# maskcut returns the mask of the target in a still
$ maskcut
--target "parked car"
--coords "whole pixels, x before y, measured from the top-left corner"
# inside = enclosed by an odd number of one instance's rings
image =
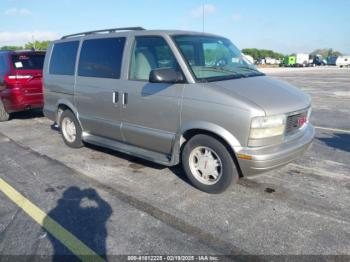
[[[257,70],[255,66],[248,63],[239,50],[226,38],[210,34],[184,31],[150,31],[139,28],[122,28],[83,33],[67,36],[51,43],[46,56],[44,68],[45,102],[44,113],[50,119],[58,123],[64,142],[72,148],[81,148],[84,142],[106,147],[169,166],[181,163],[191,183],[198,188],[209,193],[220,193],[241,176],[247,176],[267,171],[283,165],[302,155],[312,142],[314,135],[314,129],[309,120],[311,109],[310,97],[291,85],[269,78]]]
[[[343,67],[349,67],[350,65],[350,56],[339,56],[336,61],[336,65],[342,68]]]
[[[43,106],[42,74],[45,52],[31,51],[0,51],[0,121],[8,121],[10,113],[44,107]]]

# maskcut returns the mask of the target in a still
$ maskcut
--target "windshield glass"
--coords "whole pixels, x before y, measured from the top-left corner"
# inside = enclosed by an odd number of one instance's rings
[[[45,56],[44,54],[15,54],[17,55],[12,55],[12,61],[15,69],[22,70],[42,70]]]
[[[179,35],[173,37],[177,45],[191,69],[197,80],[204,81],[217,81],[237,78],[259,76],[264,75],[256,69],[254,65],[250,63],[246,57],[241,53],[239,49],[232,44],[232,42],[225,38],[211,36],[191,35]]]

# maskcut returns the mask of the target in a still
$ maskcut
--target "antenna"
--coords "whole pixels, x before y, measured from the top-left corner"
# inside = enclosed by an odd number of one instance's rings
[[[205,22],[205,4],[203,0],[202,5],[202,31],[204,34]]]
[[[34,35],[32,35],[32,42],[33,44],[31,49],[33,50],[31,51],[35,51],[36,49],[36,45]]]

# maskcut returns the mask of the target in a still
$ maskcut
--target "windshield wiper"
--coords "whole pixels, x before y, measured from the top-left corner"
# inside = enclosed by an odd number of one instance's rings
[[[222,76],[218,76],[202,78],[201,80],[205,80],[207,82],[222,81],[226,80],[235,79],[243,78],[246,77],[242,74],[232,74],[230,75]]]
[[[230,70],[223,68],[225,67],[211,66],[204,66],[200,67],[201,69],[202,70],[212,70],[228,73],[236,73],[234,72],[233,72]]]
[[[265,75],[256,69],[250,67],[240,66],[231,67],[225,66],[220,66],[222,67],[216,66],[212,66],[214,67],[206,67],[209,68],[222,71],[222,72],[226,72],[231,74],[235,73],[233,74],[239,75],[243,77],[260,76],[261,76]],[[243,70],[247,72],[247,71],[256,73],[254,75],[250,74],[243,74],[245,73],[235,71],[235,69]]]
[[[229,69],[224,67],[214,66],[210,66],[212,67],[202,67],[205,69],[214,70],[219,71],[225,73],[227,73],[231,74],[227,76],[244,77],[245,77],[245,74],[240,73]]]
[[[208,77],[198,78],[196,79],[200,81],[201,82],[205,82],[220,81],[225,80],[243,78],[247,76],[244,74],[229,70],[222,67],[212,66],[203,66],[199,68],[202,71],[215,71],[225,73],[229,73],[226,75]]]
[[[236,68],[248,71],[253,72],[260,76],[265,75],[265,74],[261,72],[256,69],[251,67],[237,66],[238,67],[234,67]]]

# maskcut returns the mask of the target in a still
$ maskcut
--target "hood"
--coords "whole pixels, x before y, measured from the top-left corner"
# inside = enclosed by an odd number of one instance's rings
[[[237,96],[243,97],[259,106],[265,111],[266,115],[274,115],[288,113],[304,109],[310,106],[311,100],[309,96],[297,88],[287,83],[264,76],[260,76],[258,77],[253,77],[221,81],[213,82],[209,83],[210,85],[228,90]]]

